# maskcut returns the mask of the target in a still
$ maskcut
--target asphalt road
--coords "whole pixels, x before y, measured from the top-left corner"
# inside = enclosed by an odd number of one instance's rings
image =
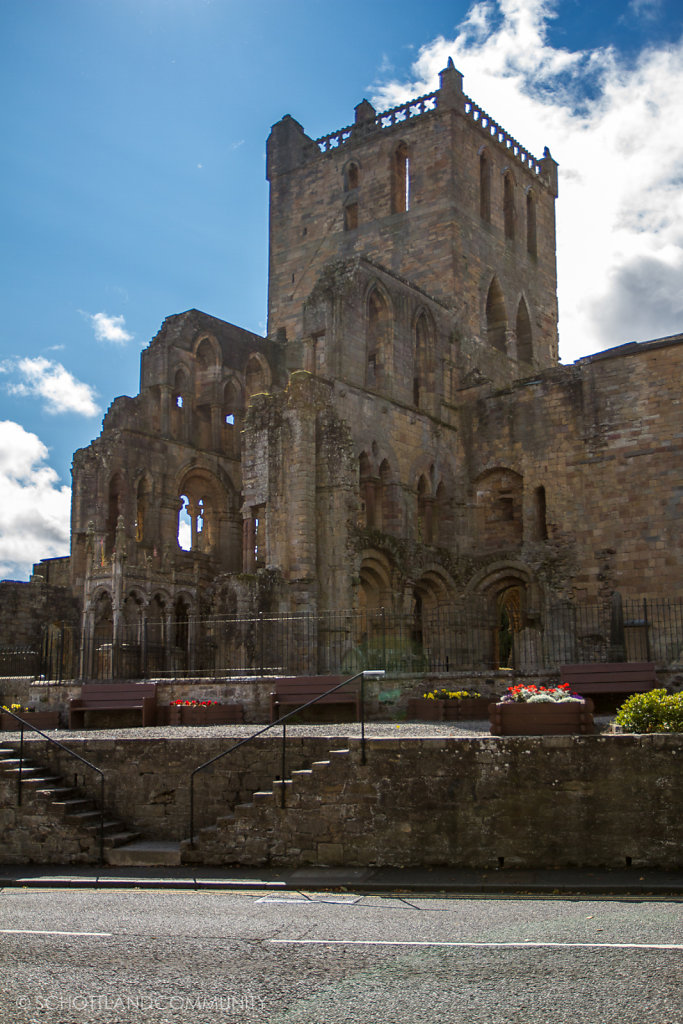
[[[471,898],[377,897],[350,893],[121,891],[8,889],[0,890],[0,1023],[11,1024],[93,1022],[108,1024],[187,1022],[202,1024],[269,1022],[316,1024],[352,1022],[472,1024],[683,1024],[683,918],[680,901],[668,900],[549,898]]]

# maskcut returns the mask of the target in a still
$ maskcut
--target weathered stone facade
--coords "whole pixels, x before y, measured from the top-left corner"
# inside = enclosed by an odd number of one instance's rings
[[[526,635],[531,651],[553,602],[610,597],[671,596],[681,590],[683,505],[681,405],[683,336],[612,349],[566,367],[558,365],[554,210],[558,169],[548,152],[538,161],[462,93],[462,78],[450,63],[436,92],[378,116],[366,100],[358,106],[354,125],[314,142],[289,115],[273,127],[268,143],[270,198],[269,336],[264,339],[195,310],[169,317],[142,356],[140,394],[116,399],[104,419],[101,436],[74,456],[70,575],[87,635],[95,638],[80,667],[85,676],[96,670],[95,653],[145,622],[147,651],[165,646],[165,670],[183,672],[196,616],[384,609],[414,617],[417,636],[431,612],[486,607]]]

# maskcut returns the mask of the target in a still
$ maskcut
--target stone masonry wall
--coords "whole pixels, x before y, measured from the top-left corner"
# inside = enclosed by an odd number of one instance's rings
[[[487,869],[499,867],[632,866],[680,867],[683,832],[683,802],[676,780],[683,746],[679,735],[609,737],[558,736],[541,738],[388,740],[369,740],[366,766],[359,763],[359,742],[353,740],[351,756],[333,755],[330,765],[318,765],[311,774],[295,778],[284,811],[276,800],[260,799],[253,807],[238,808],[234,822],[225,822],[203,834],[194,851],[186,847],[184,857],[206,863],[244,862],[273,865],[420,866],[456,866]]]
[[[625,866],[680,868],[683,833],[683,798],[678,782],[683,744],[681,734],[643,736],[492,737],[467,739],[369,739],[366,765],[360,765],[359,741],[351,741],[349,754],[335,754],[332,762],[294,780],[284,811],[273,798],[237,808],[236,824],[225,823],[202,834],[194,851],[184,848],[187,861],[208,863],[353,865],[498,867]],[[225,748],[225,739],[160,740],[121,738],[72,740],[71,747],[106,770],[108,809],[151,839],[177,839],[187,834],[190,770]],[[196,829],[216,821],[279,775],[279,747],[274,739],[262,739],[235,752],[232,772],[222,760],[197,779]],[[46,822],[28,809],[18,811],[8,785],[0,791],[2,821],[6,826],[2,857],[8,863],[20,855],[11,830],[23,827],[22,844],[35,843],[35,830],[46,833]],[[328,759],[327,750],[350,746],[341,737],[289,739],[290,767]],[[71,774],[74,766],[46,751],[44,741],[28,741],[32,758]],[[77,781],[93,797],[96,785],[77,770]]]

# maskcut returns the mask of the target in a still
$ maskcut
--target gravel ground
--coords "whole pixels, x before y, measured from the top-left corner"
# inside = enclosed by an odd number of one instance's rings
[[[188,739],[225,737],[238,739],[249,736],[265,726],[251,723],[242,725],[180,726],[139,727],[119,729],[51,730],[46,734],[66,744],[73,739],[105,740],[136,739]],[[461,722],[365,722],[365,738],[413,738],[440,737],[461,738],[490,736],[488,719]],[[360,738],[361,732],[360,722],[287,724],[287,736],[320,736]],[[596,733],[610,733],[613,716],[600,715],[594,717]],[[8,732],[3,735],[8,742],[15,741],[20,734]],[[280,735],[280,729],[271,729],[269,734]]]

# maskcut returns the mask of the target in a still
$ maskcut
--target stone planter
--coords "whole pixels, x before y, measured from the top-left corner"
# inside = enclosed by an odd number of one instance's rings
[[[474,697],[457,700],[445,700],[441,702],[443,705],[443,716],[444,720],[467,720],[486,719],[488,716],[488,710],[490,699],[486,697]]]
[[[407,717],[410,719],[414,718],[425,721],[439,721],[443,720],[443,707],[444,701],[424,698],[408,698]]]
[[[484,719],[488,716],[489,699],[484,697],[479,698],[451,699],[445,699],[409,698],[407,712],[408,718],[430,721],[455,721],[465,719]]]
[[[44,731],[45,730],[55,729],[59,727],[59,711],[36,711],[30,712],[19,713],[20,715],[27,724]],[[9,714],[1,713],[0,720],[0,729],[3,731],[19,731],[20,727],[19,722]]]
[[[157,720],[159,724],[197,726],[243,723],[243,706],[239,704],[219,704],[204,706],[175,705],[165,708],[157,708]]]
[[[593,713],[593,702],[588,699],[581,702],[551,703],[493,703],[489,705],[490,732],[494,735],[533,735],[586,733],[590,734],[594,732]]]

